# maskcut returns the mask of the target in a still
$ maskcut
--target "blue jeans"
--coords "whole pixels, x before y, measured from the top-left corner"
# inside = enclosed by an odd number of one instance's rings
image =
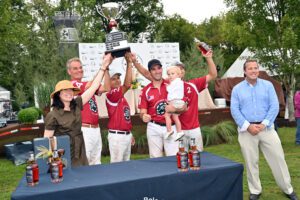
[[[296,118],[297,125],[296,136],[296,144],[299,145],[300,145],[300,118]]]

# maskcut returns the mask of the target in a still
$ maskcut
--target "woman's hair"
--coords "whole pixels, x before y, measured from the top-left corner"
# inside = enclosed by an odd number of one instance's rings
[[[60,91],[56,93],[55,93],[53,97],[53,102],[51,106],[56,108],[59,109],[64,109],[64,103],[61,101],[60,96]],[[70,103],[70,108],[73,109],[76,107],[76,102],[73,98]]]

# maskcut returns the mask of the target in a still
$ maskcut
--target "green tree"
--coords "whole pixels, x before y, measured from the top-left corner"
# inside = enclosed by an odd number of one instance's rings
[[[32,19],[30,14],[28,13],[27,8],[23,1],[2,0],[0,4],[0,70],[0,85],[6,88],[11,91],[14,98],[14,90],[17,83],[23,84],[21,92],[24,93],[22,95],[22,100],[26,101],[28,96],[25,94],[30,91],[29,87],[24,83],[23,79],[18,79],[19,77],[29,75],[31,72],[30,66],[27,65],[26,59],[28,56],[28,52],[25,45],[30,39],[30,29],[28,25]]]
[[[158,24],[157,29],[157,33],[155,37],[156,42],[179,42],[180,46],[180,51],[184,53],[185,52],[189,51],[194,42],[193,42],[195,35],[196,37],[195,30],[195,25],[189,22],[180,16],[176,14],[170,17],[167,17]]]
[[[227,5],[231,7],[232,22],[232,26],[227,26],[229,34],[236,38],[236,42],[241,45],[250,47],[256,54],[261,63],[271,71],[277,74],[286,89],[288,97],[287,99],[289,110],[289,119],[294,121],[294,110],[293,99],[296,83],[296,76],[299,76],[300,64],[300,53],[299,49],[300,45],[300,0],[281,0],[277,1],[261,0],[226,0]]]

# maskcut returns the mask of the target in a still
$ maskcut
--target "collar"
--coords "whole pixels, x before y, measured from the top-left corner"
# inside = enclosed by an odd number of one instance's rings
[[[168,85],[169,81],[166,80],[162,78],[162,82],[160,86],[161,87],[164,85]],[[153,82],[151,82],[149,86],[151,88],[155,88],[157,87],[154,87]]]

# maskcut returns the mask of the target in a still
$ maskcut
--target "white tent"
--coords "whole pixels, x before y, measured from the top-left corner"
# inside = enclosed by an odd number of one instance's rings
[[[243,65],[247,59],[252,58],[255,56],[255,53],[251,52],[247,47],[241,54],[229,68],[222,77],[222,78],[239,77],[244,77]],[[259,70],[262,71],[266,71],[268,75],[272,76],[273,75],[271,72],[261,65],[259,65]]]
[[[9,91],[4,88],[0,86],[0,98],[10,100],[10,91]]]
[[[4,88],[0,86],[0,112],[1,114],[4,110],[3,106],[5,102],[3,101],[6,100],[10,100],[10,91],[9,91]],[[2,103],[1,101],[2,99]]]

